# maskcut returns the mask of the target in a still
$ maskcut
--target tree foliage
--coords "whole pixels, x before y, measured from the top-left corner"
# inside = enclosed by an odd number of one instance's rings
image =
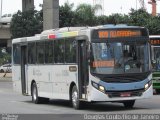
[[[13,15],[13,16],[10,29],[12,34],[12,36],[13,38],[22,37],[32,36],[36,34],[41,32],[42,30],[43,22],[42,11],[30,10],[29,11],[25,11],[25,12],[18,11],[17,14]]]
[[[7,63],[11,63],[11,48],[2,47],[4,48],[0,48],[0,65]]]
[[[60,17],[59,23],[59,27],[64,27],[75,26],[76,23],[75,18],[75,12],[71,9],[73,9],[74,4],[65,3],[64,6],[60,6],[59,11],[59,19]]]
[[[143,26],[149,29],[150,34],[160,34],[160,18],[159,16],[153,17],[153,16],[142,9],[137,10],[131,9],[131,12],[127,15],[118,14],[114,14],[107,16],[106,15],[98,16],[96,15],[96,11],[102,9],[100,5],[90,6],[92,5],[86,4],[81,4],[74,9],[74,4],[65,3],[65,4],[59,7],[59,21],[60,27],[79,26],[91,26],[109,24],[123,24],[139,26]],[[38,34],[42,31],[43,19],[43,14],[42,10],[40,11],[32,10],[34,11],[30,11],[24,12],[18,11],[13,17],[11,24],[11,30],[13,37],[13,38],[31,36],[37,34]]]
[[[88,4],[80,4],[75,11],[77,20],[76,19],[77,25],[82,26],[92,26],[96,24],[96,19],[97,21],[96,17],[97,18],[95,15],[96,11],[98,11],[100,9],[101,9],[103,8],[99,5],[92,6]]]

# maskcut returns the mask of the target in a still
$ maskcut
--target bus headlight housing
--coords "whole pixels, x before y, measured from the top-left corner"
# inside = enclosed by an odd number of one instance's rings
[[[148,90],[149,84],[148,83],[144,85],[146,86],[144,87],[146,91],[147,88]]]
[[[100,86],[96,83],[92,81],[92,86],[96,88],[97,90],[99,87]]]
[[[99,84],[92,81],[92,86],[98,90],[104,93],[105,93],[105,87],[101,85],[99,85]]]
[[[146,90],[151,86],[152,82],[153,81],[149,81],[149,82],[145,84],[144,89]]]

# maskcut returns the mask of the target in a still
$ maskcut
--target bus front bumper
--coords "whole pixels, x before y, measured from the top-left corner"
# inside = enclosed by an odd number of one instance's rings
[[[138,96],[130,96],[132,97],[127,96],[115,97],[109,97],[109,94],[105,93],[102,92],[93,87],[92,88],[90,95],[88,97],[88,101],[95,101],[100,102],[107,101],[111,102],[114,101],[118,101],[131,100],[142,99],[149,98],[153,96],[153,86],[151,85],[147,90],[143,91],[141,95],[140,96],[136,95]],[[127,93],[129,92],[124,92]]]

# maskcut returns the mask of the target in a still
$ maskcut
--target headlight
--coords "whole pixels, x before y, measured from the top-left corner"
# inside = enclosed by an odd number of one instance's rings
[[[149,86],[148,82],[147,85],[146,83],[144,87],[145,89],[146,90],[147,90]]]
[[[102,86],[97,83],[96,83],[92,81],[92,86],[98,90],[105,93],[105,87]]]
[[[151,79],[149,82],[145,84],[144,89],[147,90],[151,85],[152,83]]]
[[[105,88],[103,86],[99,86],[99,89],[101,92],[105,92]]]

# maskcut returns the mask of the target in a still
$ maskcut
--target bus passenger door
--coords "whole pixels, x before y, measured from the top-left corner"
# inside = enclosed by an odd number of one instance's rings
[[[78,67],[78,85],[79,95],[79,99],[86,99],[87,90],[86,86],[88,85],[88,68],[87,53],[87,48],[86,41],[84,40],[79,40],[78,43],[78,52],[77,50],[78,54],[77,52]]]
[[[27,85],[28,87],[27,82],[26,74],[27,68],[26,70],[27,60],[27,46],[21,46],[21,79],[22,93],[24,95],[28,94],[28,92]]]

